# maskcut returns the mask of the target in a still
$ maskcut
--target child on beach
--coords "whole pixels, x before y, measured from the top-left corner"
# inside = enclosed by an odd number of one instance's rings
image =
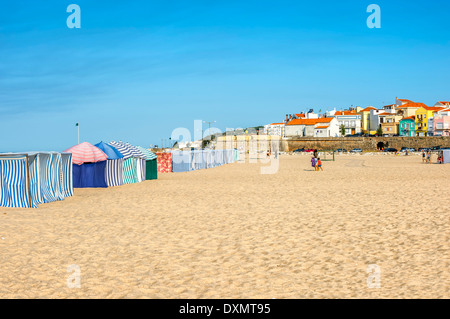
[[[322,171],[323,171],[321,159],[319,158],[318,157],[317,164],[317,171],[321,170]]]
[[[316,161],[314,156],[312,156],[311,159],[311,164],[314,169],[317,170],[316,165]]]
[[[422,151],[422,162],[426,162],[426,158],[425,151]]]

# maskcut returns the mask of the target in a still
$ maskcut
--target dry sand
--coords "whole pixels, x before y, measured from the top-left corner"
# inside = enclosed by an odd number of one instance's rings
[[[63,201],[42,205],[37,209],[0,209],[0,298],[450,298],[449,258],[450,206],[449,186],[450,165],[422,164],[420,156],[337,156],[336,162],[324,162],[324,172],[311,172],[309,156],[285,155],[281,158],[279,173],[272,175],[260,175],[261,164],[237,163],[212,169],[183,173],[161,174],[159,180],[107,189],[76,189],[74,197]],[[368,288],[366,271],[369,264],[377,264],[381,270],[381,288]],[[66,270],[73,263],[81,268],[81,288],[68,289],[67,278],[72,274]]]

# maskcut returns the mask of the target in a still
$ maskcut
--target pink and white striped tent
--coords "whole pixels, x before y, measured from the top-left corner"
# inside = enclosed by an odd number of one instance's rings
[[[102,161],[106,161],[108,158],[106,154],[102,150],[87,142],[83,142],[68,149],[63,152],[66,153],[72,153],[72,163],[80,165],[84,163],[94,163]]]

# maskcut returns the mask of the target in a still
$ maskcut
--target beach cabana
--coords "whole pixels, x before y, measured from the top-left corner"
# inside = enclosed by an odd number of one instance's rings
[[[107,188],[105,172],[106,172],[106,162],[108,157],[102,150],[87,142],[82,143],[74,146],[64,151],[64,153],[72,153],[73,168],[73,188]]]
[[[146,156],[146,163],[145,161],[146,167],[146,172],[145,179],[148,180],[152,180],[157,179],[157,157],[155,153],[154,153],[149,150],[139,146],[135,146]]]
[[[73,196],[73,189],[71,172],[72,160],[72,154],[59,153],[55,152],[32,152],[20,154],[0,154],[0,206],[11,207],[31,207],[36,208],[39,204],[62,200],[66,197]],[[25,167],[22,166],[25,160]]]
[[[62,200],[66,197],[73,196],[73,189],[71,185],[71,178],[66,175],[71,172],[63,164],[63,157],[61,153],[53,152],[37,152],[35,153],[29,153],[29,167],[31,182],[31,193],[33,202],[37,205],[43,203],[47,203]],[[71,163],[71,154],[64,154],[64,162],[67,164]]]
[[[171,153],[158,152],[154,154],[157,156],[157,163],[158,173],[168,173],[172,172],[172,153]]]
[[[173,172],[185,172],[190,171],[195,169],[194,154],[192,151],[172,151],[172,163],[171,167]],[[162,154],[166,154],[168,153],[164,153]]]
[[[62,190],[64,197],[69,197],[73,196],[73,175],[72,158],[72,154],[70,153],[61,153],[61,162],[62,162],[61,166],[62,178],[61,177],[62,183]]]
[[[146,180],[146,157],[139,148],[129,143],[125,142],[124,144],[129,147],[132,153],[133,157],[135,157],[136,161],[136,166],[138,181],[139,182]]]
[[[446,149],[441,151],[443,152],[443,163],[450,163],[450,150]]]
[[[110,145],[103,142],[94,145],[102,150],[107,156],[108,158],[106,163],[106,167],[105,176],[107,186],[119,186],[124,184],[123,169],[123,161],[124,156],[114,147]]]
[[[135,147],[128,143],[125,143],[121,141],[117,142],[112,140],[109,144],[114,147],[124,156],[123,169],[123,173],[124,183],[127,184],[137,183],[141,181],[145,178],[145,172],[143,173],[142,172],[146,163],[143,163],[145,156]]]
[[[28,168],[28,155],[0,155],[0,206],[5,207],[32,207],[30,191],[29,185],[30,183]]]

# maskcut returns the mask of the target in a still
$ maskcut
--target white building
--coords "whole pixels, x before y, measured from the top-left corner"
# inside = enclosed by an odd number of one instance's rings
[[[327,118],[325,116],[324,118],[312,119],[294,119],[285,124],[285,136],[288,137],[335,137],[339,136],[339,128],[337,120],[332,117]]]
[[[280,136],[284,136],[284,128],[285,124],[283,123],[273,123],[264,126],[264,133],[267,135],[273,135]]]
[[[343,124],[345,128],[345,135],[357,134],[361,133],[361,114],[360,114],[355,111],[335,111],[333,117],[337,120],[339,129]],[[339,131],[340,133],[340,128]]]

